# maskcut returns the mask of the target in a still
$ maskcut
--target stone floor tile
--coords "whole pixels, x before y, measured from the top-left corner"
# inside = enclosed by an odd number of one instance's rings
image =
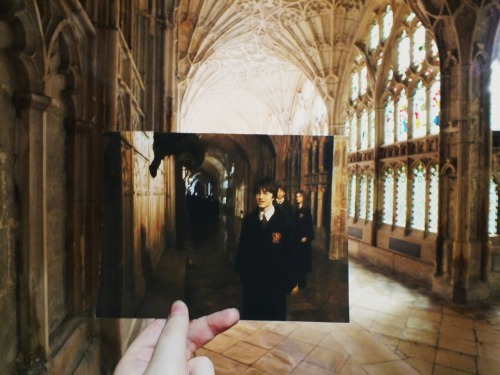
[[[205,348],[212,351],[217,353],[221,353],[233,346],[239,342],[239,340],[235,339],[235,338],[225,334],[220,334],[212,340],[212,341],[205,345]]]
[[[500,359],[500,345],[493,344],[489,343],[479,343],[478,346],[478,357],[481,358],[485,358],[497,360]]]
[[[398,346],[397,351],[398,352],[407,357],[422,360],[428,361],[432,363],[434,362],[436,353],[436,348],[432,346],[427,345],[408,341],[401,341]]]
[[[302,362],[298,367],[296,367],[292,373],[294,375],[331,375],[336,373],[326,369],[306,362]],[[275,374],[278,375],[283,375],[281,374]]]
[[[373,364],[363,365],[363,368],[368,374],[373,375],[402,374],[407,375],[421,375],[418,371],[403,360],[398,360],[396,361],[392,361],[380,363]]]
[[[398,327],[391,325],[384,324],[377,321],[375,321],[370,328],[370,331],[374,333],[382,334],[386,336],[388,336],[399,339],[401,336],[403,331],[403,327]]]
[[[439,323],[442,321],[443,315],[441,311],[437,311],[426,309],[413,309],[411,315],[411,317],[413,317]]]
[[[439,365],[435,365],[434,368],[433,375],[469,375],[472,373],[468,372],[459,370],[452,368]]]
[[[366,331],[359,331],[355,332],[340,332],[336,334],[335,339],[342,345],[349,355],[353,357],[360,365],[383,362],[387,361],[398,360],[399,358],[396,354],[384,346],[379,344],[374,336],[370,333]]]
[[[241,374],[243,375],[273,375],[278,374],[280,373],[276,373],[265,371],[264,370],[251,367]],[[287,372],[282,372],[283,375],[288,374]],[[218,375],[218,373],[216,374]]]
[[[280,322],[276,321],[278,322],[267,322],[263,329],[283,336],[287,336],[292,332],[299,327],[300,327],[300,323],[294,322]]]
[[[458,338],[454,336],[440,335],[438,341],[438,348],[445,349],[456,352],[469,355],[476,356],[478,352],[477,345],[475,341],[470,341]]]
[[[263,330],[258,330],[249,336],[244,339],[244,341],[264,349],[271,349],[279,343],[285,336],[275,333]]]
[[[223,353],[222,354],[227,357],[231,359],[235,360],[244,364],[251,365],[267,352],[266,350],[250,344],[243,342],[239,342],[239,343],[230,348]]]
[[[338,351],[325,349],[324,348],[316,347],[311,352],[303,361],[319,367],[325,368],[333,373],[338,373],[345,364],[349,358],[349,356],[345,350]]]
[[[308,343],[315,345],[321,341],[328,333],[323,331],[319,331],[309,328],[312,326],[304,324],[292,332],[289,337]]]
[[[244,321],[240,321],[240,322],[224,333],[230,336],[239,340],[243,340],[257,330],[258,328],[257,326],[251,323]]]
[[[283,373],[290,374],[295,367],[293,360],[288,356],[276,351],[270,351],[258,359],[251,367],[265,371],[266,371],[272,374]]]
[[[364,375],[368,374],[363,368],[363,367],[356,362],[352,357],[349,357],[349,358],[344,365],[339,373],[339,375]]]
[[[438,349],[436,353],[436,359],[435,361],[436,365],[440,365],[461,371],[464,371],[470,373],[476,373],[476,361],[474,356],[472,356],[442,349]]]
[[[483,375],[496,375],[499,373],[500,369],[500,357],[497,359],[482,358],[479,360],[478,358],[478,374]]]
[[[238,375],[244,373],[245,370],[248,369],[248,366],[219,354],[202,348],[196,352],[196,356],[205,356],[209,358],[212,362],[216,371],[216,375]]]
[[[435,346],[437,342],[438,334],[437,332],[432,332],[419,329],[411,328],[405,328],[402,335],[402,339],[406,341],[411,341],[419,343],[427,344],[428,345]]]
[[[287,337],[280,342],[272,351],[277,352],[284,356],[288,357],[290,362],[292,362],[294,367],[297,367],[302,360],[314,349],[314,345],[298,340]]]
[[[430,321],[426,319],[418,318],[411,316],[408,319],[407,323],[407,327],[420,330],[436,333],[439,332],[440,328],[440,324],[438,322]]]
[[[444,314],[443,316],[442,323],[443,326],[448,327],[452,326],[455,327],[468,328],[472,329],[473,327],[473,321],[472,319],[465,316],[455,315],[448,315]]]
[[[433,372],[434,364],[433,362],[415,358],[408,358],[406,362],[421,374],[432,374]]]

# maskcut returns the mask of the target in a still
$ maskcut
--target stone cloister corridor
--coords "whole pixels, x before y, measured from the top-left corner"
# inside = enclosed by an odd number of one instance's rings
[[[295,192],[303,189],[315,220],[315,269],[311,291],[289,299],[290,322],[242,322],[198,351],[211,358],[219,374],[407,374],[495,374],[500,366],[499,298],[500,292],[500,114],[497,103],[500,96],[500,1],[496,0],[6,0],[0,1],[0,319],[1,374],[109,374],[133,338],[150,320],[134,317],[144,300],[160,315],[165,302],[165,277],[179,288],[191,301],[193,314],[214,308],[201,285],[209,274],[199,263],[215,268],[225,261],[229,267],[219,271],[219,287],[231,285],[231,250],[191,231],[187,198],[201,197],[218,219],[203,217],[199,233],[220,237],[225,245],[235,243],[241,218],[254,207],[248,190],[258,176],[269,175],[286,186],[292,199]],[[124,307],[133,311],[127,319],[95,317],[100,314],[110,316]],[[239,301],[235,289],[218,296],[222,303]],[[192,254],[192,241],[200,243],[201,253]],[[161,148],[154,138],[171,137]],[[324,323],[328,319],[350,323]]]

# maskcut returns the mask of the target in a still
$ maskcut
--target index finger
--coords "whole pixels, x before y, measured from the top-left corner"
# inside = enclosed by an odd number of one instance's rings
[[[187,353],[189,358],[191,358],[197,350],[210,341],[216,336],[230,328],[238,322],[240,318],[238,309],[230,308],[232,309],[226,309],[192,321],[189,327],[187,342]]]
[[[189,316],[187,306],[181,301],[176,301],[172,306],[170,315],[161,333],[150,363],[147,369],[148,373],[156,374],[181,375],[187,375],[188,373],[186,350],[189,324]]]

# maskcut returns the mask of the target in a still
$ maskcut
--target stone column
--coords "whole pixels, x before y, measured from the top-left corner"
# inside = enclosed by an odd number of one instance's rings
[[[24,354],[24,363],[44,363],[50,351],[49,344],[49,333],[47,267],[47,235],[46,230],[45,171],[48,166],[45,163],[45,150],[49,141],[45,139],[45,111],[50,105],[52,100],[48,97],[26,92],[15,92],[14,98],[18,112],[16,150],[18,158],[16,176],[16,182],[19,189],[20,220],[19,239],[19,303],[20,351]]]
[[[347,166],[348,136],[334,135],[334,160],[332,180],[332,217],[330,234],[329,253],[329,259],[334,260],[343,259],[347,258],[347,234],[346,230],[347,184]]]

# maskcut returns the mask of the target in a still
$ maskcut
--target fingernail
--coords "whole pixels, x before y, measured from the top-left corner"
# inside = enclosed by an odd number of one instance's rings
[[[187,312],[187,306],[181,301],[175,301],[172,306],[171,309],[170,316],[174,316],[185,315]]]

